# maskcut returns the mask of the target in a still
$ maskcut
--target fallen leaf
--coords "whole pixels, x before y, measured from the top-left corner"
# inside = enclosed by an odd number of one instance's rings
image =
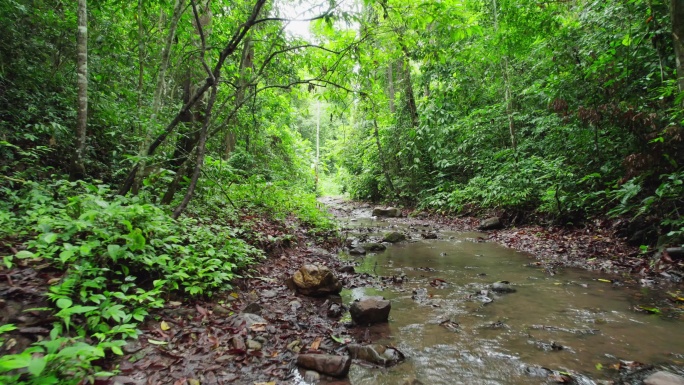
[[[196,379],[188,379],[188,384],[191,385],[200,385],[200,381]]]
[[[239,296],[239,294],[235,292],[231,292],[233,293],[228,294],[232,297],[237,299]]]
[[[322,339],[321,337],[317,337],[314,341],[310,346],[310,349],[313,350],[318,350]]]
[[[266,330],[266,323],[255,323],[249,328],[253,331],[257,332],[261,332]]]
[[[270,382],[255,382],[254,385],[276,385],[276,382],[274,381]]]
[[[166,331],[170,329],[171,328],[167,322],[166,321],[162,321],[160,325],[161,330]]]
[[[151,344],[158,345],[164,345],[168,344],[168,342],[155,340],[153,339],[148,338],[148,342]]]

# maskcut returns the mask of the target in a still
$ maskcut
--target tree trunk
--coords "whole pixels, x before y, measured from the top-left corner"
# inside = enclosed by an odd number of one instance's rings
[[[161,104],[164,93],[165,79],[170,57],[171,49],[178,23],[183,13],[184,0],[176,0],[172,16],[161,57],[160,67],[153,99],[153,103],[152,114],[144,130],[144,139],[141,143],[138,153],[141,160],[135,178],[133,185],[133,191],[135,195],[144,177],[144,171],[146,167],[148,152],[148,148],[152,133],[155,129],[156,122],[158,113],[161,108]],[[142,84],[142,63],[140,69],[140,81]],[[142,46],[142,35],[139,42]],[[143,47],[138,47],[141,51],[141,56]],[[142,11],[140,11],[140,18],[142,15]]]
[[[391,60],[388,65],[387,72],[388,90],[389,96],[388,94],[389,106],[390,111],[393,115],[395,112],[395,90],[394,83],[393,68],[393,64]]]
[[[77,15],[78,21],[77,44],[77,65],[78,87],[78,105],[76,131],[76,145],[74,150],[70,174],[70,179],[75,180],[82,179],[85,175],[84,155],[86,139],[87,116],[88,110],[88,94],[87,96],[88,84],[87,55],[87,0],[78,0],[78,8]]]
[[[677,75],[679,90],[680,92],[684,92],[684,3],[680,0],[671,0],[671,10],[672,30],[677,70]]]
[[[197,155],[196,163],[191,180],[183,200],[173,213],[173,218],[177,219],[187,207],[188,204],[194,193],[203,165],[206,149],[206,144],[208,128],[210,123],[213,106],[216,99],[217,91],[217,86],[215,83],[211,91],[209,100],[206,108],[203,125],[200,133],[199,142],[197,146]]]
[[[185,103],[181,109],[163,131],[149,146],[147,150],[148,155],[152,155],[155,151],[175,129],[180,122],[183,116],[192,109],[192,108],[214,84],[215,79],[219,77],[225,61],[237,48],[251,28],[254,26],[258,16],[267,0],[257,0],[252,10],[250,17],[242,24],[236,30],[225,47],[220,53],[217,61],[212,72],[213,76],[207,78],[200,88],[196,91],[187,103]],[[140,167],[139,162],[132,167],[118,192],[121,196],[129,192],[134,182],[136,173]]]
[[[254,56],[254,45],[252,40],[249,36],[245,38],[241,62],[240,62],[238,86],[236,91],[235,100],[235,106],[241,106],[244,102],[245,94],[248,84],[250,83],[247,78],[246,71],[247,68],[254,68],[253,60]],[[235,119],[232,119],[227,122],[226,126],[227,128],[225,140],[224,160],[228,160],[230,154],[234,151],[236,142],[236,135],[234,126],[236,123]]]

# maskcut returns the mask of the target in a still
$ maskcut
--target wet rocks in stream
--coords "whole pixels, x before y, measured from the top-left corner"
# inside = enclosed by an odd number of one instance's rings
[[[353,322],[358,325],[367,325],[388,322],[388,319],[391,307],[390,301],[380,296],[367,296],[353,302],[350,307],[350,313]]]
[[[498,294],[511,293],[517,292],[516,291],[516,289],[511,286],[510,282],[506,281],[499,281],[492,284],[491,289],[494,292]]]
[[[399,209],[392,207],[383,208],[379,207],[375,207],[372,212],[372,216],[377,217],[401,217],[401,212]]]
[[[397,243],[406,240],[406,235],[396,231],[394,232],[390,232],[385,234],[383,238],[383,242],[393,243]]]
[[[405,359],[405,355],[402,352],[395,348],[377,344],[365,345],[353,344],[349,344],[347,348],[352,358],[364,361],[376,365],[387,367],[395,365],[401,362]]]
[[[298,292],[304,295],[318,297],[339,293],[342,288],[342,284],[328,267],[316,264],[304,264],[300,269],[295,272],[292,278]]]
[[[372,242],[370,243],[365,243],[360,246],[367,252],[375,252],[387,250],[385,245],[381,243]]]
[[[300,354],[297,358],[297,365],[306,369],[310,369],[322,374],[334,377],[344,377],[348,374],[351,364],[351,356],[342,356],[323,354]]]

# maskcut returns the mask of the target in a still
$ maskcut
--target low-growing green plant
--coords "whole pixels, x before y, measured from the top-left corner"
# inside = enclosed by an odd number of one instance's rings
[[[38,341],[20,353],[0,356],[0,383],[22,385],[50,385],[55,384],[68,385],[82,383],[84,378],[88,378],[90,383],[94,383],[94,378],[110,376],[114,373],[102,372],[93,362],[105,357],[108,351],[118,355],[123,355],[121,347],[126,343],[122,340],[103,341],[96,344],[86,343],[81,337],[75,338],[62,336],[59,325],[52,330],[49,339]],[[12,330],[13,325],[3,325],[0,329],[0,334]]]
[[[138,337],[137,325],[145,319],[150,309],[160,307],[173,292],[185,296],[212,295],[215,291],[231,289],[231,283],[240,269],[244,269],[262,256],[262,252],[238,237],[236,229],[207,220],[185,217],[174,221],[163,208],[147,203],[141,197],[125,197],[112,194],[108,186],[60,181],[49,185],[27,182],[22,190],[2,190],[4,199],[0,206],[0,218],[3,234],[10,235],[26,245],[26,249],[4,259],[5,267],[10,268],[23,259],[47,261],[64,272],[61,278],[50,286],[46,297],[55,305],[51,309],[60,322],[55,325],[50,340],[40,341],[20,354],[3,356],[0,360],[0,370],[13,383],[37,384],[70,383],[62,378],[83,378],[97,373],[91,362],[103,357],[106,348],[119,355],[122,339]],[[84,340],[96,341],[92,346]]]

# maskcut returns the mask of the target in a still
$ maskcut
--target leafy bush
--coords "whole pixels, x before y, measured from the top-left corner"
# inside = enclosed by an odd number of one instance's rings
[[[246,267],[262,256],[262,252],[238,238],[235,229],[206,220],[185,217],[175,221],[160,207],[146,203],[139,197],[128,198],[112,194],[108,186],[61,181],[48,185],[27,182],[23,188],[17,191],[6,188],[0,191],[4,198],[0,206],[0,234],[4,237],[12,236],[26,242],[27,248],[3,260],[8,269],[23,259],[43,259],[65,272],[62,278],[50,286],[47,296],[54,304],[54,314],[62,321],[55,326],[51,340],[38,343],[20,354],[4,356],[0,362],[0,373],[26,367],[36,383],[55,383],[57,378],[81,376],[91,372],[89,363],[104,356],[105,348],[120,354],[121,339],[138,336],[137,325],[145,319],[150,309],[160,307],[172,292],[192,296],[211,295],[214,291],[228,289],[238,270]],[[98,340],[93,346],[83,342],[85,338]],[[50,371],[50,375],[41,376],[42,369]],[[26,378],[12,374],[10,379]]]

